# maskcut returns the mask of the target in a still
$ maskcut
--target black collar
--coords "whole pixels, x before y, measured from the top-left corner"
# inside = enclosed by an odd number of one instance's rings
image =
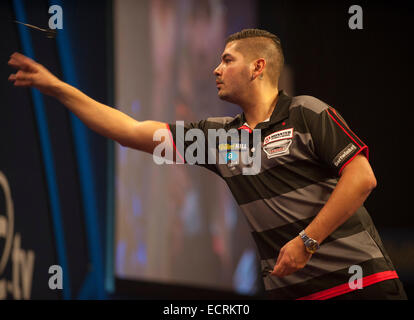
[[[286,95],[284,91],[282,89],[279,93],[279,96],[277,101],[276,106],[273,111],[272,115],[270,119],[270,124],[275,124],[286,119],[289,115],[289,111],[292,99],[293,98],[287,95]]]
[[[277,123],[284,120],[284,119],[288,118],[289,114],[289,108],[291,104],[292,97],[286,95],[282,89],[278,95],[277,103],[273,111],[269,121],[259,123],[255,129],[263,129],[269,126]],[[229,123],[229,126],[236,125],[239,129],[246,121],[245,117],[244,112],[235,117],[233,121]]]

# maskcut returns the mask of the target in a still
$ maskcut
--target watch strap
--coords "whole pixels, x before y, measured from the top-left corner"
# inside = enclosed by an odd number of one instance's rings
[[[315,240],[309,237],[305,232],[305,230],[302,230],[299,234],[299,235],[304,243],[306,251],[312,254],[317,250],[320,248],[319,243]]]

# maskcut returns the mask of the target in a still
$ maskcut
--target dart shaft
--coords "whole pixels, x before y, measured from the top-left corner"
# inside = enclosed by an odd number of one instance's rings
[[[39,30],[45,32],[46,32],[49,30],[43,29],[33,25],[20,22],[15,20],[15,22],[26,26],[31,28]]]

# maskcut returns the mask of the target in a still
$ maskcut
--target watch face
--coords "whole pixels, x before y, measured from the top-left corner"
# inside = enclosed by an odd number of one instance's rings
[[[307,247],[312,250],[316,250],[318,249],[318,245],[316,241],[312,239],[308,239],[310,240],[306,241],[306,247]]]

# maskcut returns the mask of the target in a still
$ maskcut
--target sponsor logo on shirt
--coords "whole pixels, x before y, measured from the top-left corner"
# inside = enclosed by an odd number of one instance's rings
[[[263,149],[269,159],[275,157],[289,154],[289,147],[291,146],[293,137],[293,128],[288,128],[290,129],[286,129],[274,132],[264,138],[263,145]]]
[[[292,139],[293,137],[293,128],[288,128],[290,129],[286,129],[274,132],[264,138],[263,145],[266,145],[270,143],[284,139]]]
[[[350,143],[333,159],[333,164],[337,167],[341,164],[343,160],[347,158],[353,151],[357,149],[357,147],[352,143]]]
[[[262,148],[267,155],[268,159],[273,158],[275,157],[289,154],[289,148],[292,143],[292,139],[287,139],[279,141],[278,141],[268,144]]]
[[[247,150],[247,144],[239,143],[235,143],[237,144],[219,144],[218,147],[219,151],[226,151],[230,150],[234,151],[239,150]]]

